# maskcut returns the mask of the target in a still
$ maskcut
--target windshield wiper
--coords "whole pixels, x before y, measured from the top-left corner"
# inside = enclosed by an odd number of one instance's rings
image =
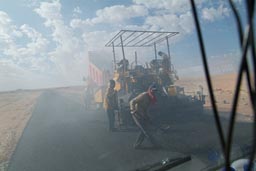
[[[161,161],[151,164],[147,165],[137,169],[134,170],[137,171],[165,171],[169,169],[173,168],[186,162],[191,160],[191,156],[187,156],[183,157],[175,158],[171,159],[167,158]]]

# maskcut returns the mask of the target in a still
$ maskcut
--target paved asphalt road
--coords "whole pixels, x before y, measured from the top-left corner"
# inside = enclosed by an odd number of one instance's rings
[[[168,149],[154,150],[150,149],[136,150],[132,147],[137,135],[137,131],[127,132],[109,132],[107,128],[107,119],[105,113],[101,111],[86,111],[79,101],[77,96],[73,95],[68,95],[55,91],[46,91],[40,97],[29,122],[11,159],[8,171],[130,171],[147,164],[155,162],[168,157],[179,157],[183,154],[190,154],[197,155],[195,159],[193,156],[193,163],[187,163],[188,167],[194,166],[193,171],[206,166],[201,162],[205,156],[208,147],[212,147],[218,143],[216,136],[211,138],[204,139],[198,135],[206,134],[210,135],[216,133],[214,125],[210,128],[206,130],[190,129],[189,134],[184,125],[183,119],[183,125],[173,121],[172,128],[172,134],[168,134],[161,140],[172,146]],[[184,124],[188,126],[194,127],[190,121]],[[201,125],[205,122],[202,120]],[[197,158],[201,158],[200,162]]]

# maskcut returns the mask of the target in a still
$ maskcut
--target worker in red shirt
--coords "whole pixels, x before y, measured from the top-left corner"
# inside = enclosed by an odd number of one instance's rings
[[[148,89],[148,91],[140,94],[136,97],[130,101],[130,109],[133,119],[138,127],[140,128],[140,133],[134,145],[134,148],[139,148],[146,137],[155,147],[160,147],[159,144],[156,143],[155,139],[151,136],[150,131],[151,125],[152,127],[151,121],[148,115],[148,108],[156,103],[156,98],[155,93],[157,90],[157,88],[155,84],[152,84]]]

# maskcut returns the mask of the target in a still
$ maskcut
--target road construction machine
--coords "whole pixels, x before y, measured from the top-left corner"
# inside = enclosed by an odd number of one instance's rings
[[[113,64],[114,69],[113,78],[116,83],[116,91],[117,89],[120,108],[119,107],[120,120],[121,124],[126,126],[133,121],[129,118],[130,114],[129,107],[129,101],[140,93],[146,91],[150,84],[155,83],[157,84],[159,90],[157,95],[158,97],[158,103],[151,109],[149,113],[154,113],[154,117],[161,118],[165,120],[173,115],[195,110],[198,111],[202,111],[205,100],[205,96],[203,93],[203,87],[200,87],[199,90],[192,95],[187,95],[184,88],[179,86],[175,85],[175,81],[179,79],[179,77],[171,58],[169,44],[169,39],[179,33],[177,32],[149,31],[127,30],[122,30],[114,36],[106,45],[106,47],[112,47],[113,53]],[[155,49],[154,50],[153,58],[149,60],[144,56],[138,57],[136,50],[134,53],[134,60],[130,63],[126,57],[124,48],[133,48],[152,47]],[[122,51],[122,59],[117,62],[115,48],[120,47]],[[167,52],[163,52],[162,47],[157,50],[157,45],[161,44],[166,41]],[[142,64],[138,58],[148,60],[145,64]],[[151,55],[146,52],[144,55]]]

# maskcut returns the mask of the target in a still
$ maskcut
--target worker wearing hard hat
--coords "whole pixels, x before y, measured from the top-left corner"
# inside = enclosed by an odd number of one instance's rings
[[[163,58],[162,61],[162,67],[164,71],[170,71],[171,70],[170,61],[170,56],[165,53],[161,51],[159,51],[158,54],[160,56]]]
[[[155,84],[152,84],[148,89],[148,91],[140,94],[136,97],[130,101],[130,108],[132,116],[136,124],[140,129],[141,132],[140,133],[134,145],[134,148],[139,148],[144,140],[146,136],[149,140],[154,146],[159,147],[159,146],[151,135],[150,134],[149,128],[153,125],[150,124],[151,122],[147,111],[150,106],[156,103],[156,98],[155,93],[157,90],[157,88]]]
[[[118,105],[117,92],[118,91],[114,90],[115,86],[115,82],[114,80],[110,80],[109,83],[109,85],[105,95],[104,102],[104,107],[107,113],[109,121],[109,130],[111,131],[115,131],[115,110],[118,110]]]

